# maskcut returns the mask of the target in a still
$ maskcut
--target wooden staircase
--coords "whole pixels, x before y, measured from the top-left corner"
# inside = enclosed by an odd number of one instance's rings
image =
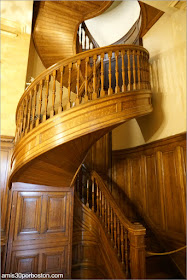
[[[33,259],[35,272],[47,272],[47,253],[42,253],[38,245],[39,239],[43,239],[42,251],[45,246],[55,246],[49,250],[53,255],[58,245],[53,239],[57,230],[59,239],[68,250],[65,254],[63,267],[66,278],[70,277],[71,269],[71,255],[70,250],[71,244],[72,226],[73,192],[75,184],[75,179],[90,147],[99,139],[118,125],[130,119],[148,114],[152,111],[149,71],[149,54],[143,47],[131,45],[114,45],[102,48],[94,48],[75,55],[77,44],[77,32],[80,22],[105,10],[112,3],[103,1],[97,2],[92,1],[72,2],[65,1],[55,2],[44,1],[39,3],[37,7],[38,11],[33,28],[34,40],[39,54],[45,66],[51,66],[38,76],[25,91],[18,103],[16,114],[16,125],[15,146],[11,162],[11,174],[9,180],[9,186],[13,186],[13,201],[14,205],[11,210],[11,233],[8,246],[8,264],[6,268],[7,273],[22,267],[18,262],[23,262],[23,271],[25,259],[29,263],[32,257],[20,259],[28,253],[24,250],[29,248],[35,251],[37,256]],[[144,278],[145,274],[144,238],[145,230],[141,225],[132,225],[116,207],[114,201],[109,208],[111,216],[107,222],[103,215],[103,205],[98,205],[98,192],[93,195],[97,198],[92,206],[92,212],[97,212],[103,218],[101,223],[94,213],[89,213],[93,219],[98,220],[99,233],[103,239],[108,255],[113,255],[114,264],[119,268],[118,272],[112,273],[110,267],[110,261],[103,251],[103,260],[107,268],[105,277],[120,278]],[[59,212],[65,201],[69,201],[70,209],[65,216],[69,223],[64,233],[56,218],[53,225],[53,211]],[[32,216],[33,228],[25,218],[24,212],[28,213],[31,209],[41,223],[37,225],[37,231],[34,227],[36,222]],[[71,35],[61,49],[61,43],[65,36],[61,30],[63,24]],[[107,241],[105,232],[102,227],[103,221],[108,229],[109,239],[112,239],[112,245]],[[52,28],[54,24],[61,34],[52,34],[47,28]],[[30,240],[31,232],[36,233],[36,241]],[[54,259],[58,263],[59,253],[61,259],[63,252],[58,252]],[[16,241],[27,239],[27,247],[21,246],[22,241]],[[72,19],[70,28],[69,17],[71,11],[75,15]],[[52,225],[50,230],[47,224],[50,220]],[[105,194],[109,196],[107,189],[103,187]],[[34,190],[39,198],[33,198]],[[38,267],[36,261],[37,257],[40,261]],[[79,45],[79,49],[83,50],[83,45]],[[59,16],[57,22],[54,14]],[[58,193],[53,194],[52,188]],[[137,242],[142,245],[137,248]],[[15,214],[16,224],[13,218]],[[114,214],[115,220],[111,220]],[[27,226],[31,227],[27,232]],[[47,20],[48,16],[52,20]],[[56,271],[61,271],[61,267]],[[29,272],[31,268],[27,268]]]

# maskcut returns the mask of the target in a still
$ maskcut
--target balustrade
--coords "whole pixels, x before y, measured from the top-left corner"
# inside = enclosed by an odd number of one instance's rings
[[[124,214],[122,213],[108,189],[103,181],[99,175],[94,171],[90,173],[86,170],[83,167],[77,176],[77,180],[75,184],[75,190],[78,196],[85,205],[92,210],[96,214],[102,225],[112,245],[125,272],[127,277],[131,276],[131,278],[136,279],[141,279],[145,277],[145,246],[144,242],[145,232],[145,228],[139,224],[133,224],[125,218]]]
[[[134,93],[139,90],[150,90],[148,53],[143,47],[124,45],[118,46],[111,46],[92,50],[82,53],[70,58],[63,60],[49,68],[36,78],[25,91],[18,104],[16,116],[16,141],[18,141],[35,127],[58,114],[73,107],[101,98],[121,93]]]

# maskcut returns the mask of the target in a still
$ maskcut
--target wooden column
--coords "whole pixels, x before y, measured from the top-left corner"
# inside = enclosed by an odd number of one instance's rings
[[[134,279],[145,279],[146,277],[145,250],[145,239],[146,229],[141,225],[137,223],[137,224],[134,225],[134,229],[129,229],[130,250],[130,264],[131,278]]]

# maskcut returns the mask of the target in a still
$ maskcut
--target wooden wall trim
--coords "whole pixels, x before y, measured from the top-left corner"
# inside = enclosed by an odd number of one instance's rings
[[[186,132],[184,132],[182,133],[170,136],[166,138],[161,139],[139,146],[131,148],[118,150],[113,150],[112,153],[112,157],[114,158],[118,158],[123,159],[121,158],[126,158],[126,156],[132,154],[144,151],[151,149],[151,150],[156,148],[158,151],[159,147],[161,147],[167,145],[178,143],[186,140]]]

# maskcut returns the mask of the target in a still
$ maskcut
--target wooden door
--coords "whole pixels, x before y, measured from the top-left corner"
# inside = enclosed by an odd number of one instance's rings
[[[71,270],[71,251],[72,221],[73,199],[73,188],[59,188],[19,183],[14,183],[13,188],[12,205],[9,237],[6,270],[7,273],[12,272],[31,273],[63,273],[65,278],[69,278]]]

